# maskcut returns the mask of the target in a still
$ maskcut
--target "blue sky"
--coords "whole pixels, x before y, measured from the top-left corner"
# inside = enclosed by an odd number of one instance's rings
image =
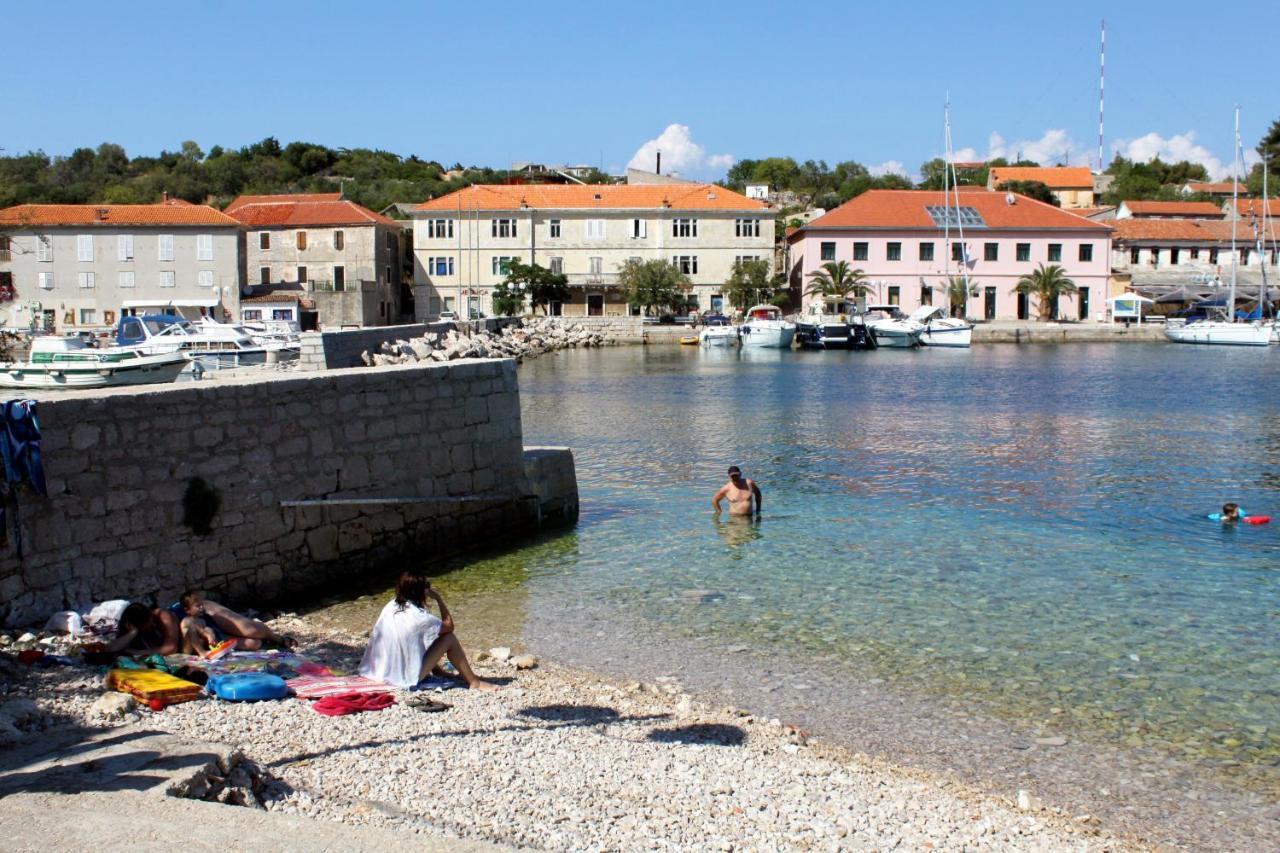
[[[1243,61],[1266,50],[1247,47],[1251,33],[1272,33],[1280,17],[1272,5],[1248,1],[1220,8],[1182,2],[1037,4],[696,2],[588,3],[294,2],[120,2],[6,3],[2,88],[9,105],[0,133],[5,154],[40,149],[54,155],[112,140],[134,155],[177,149],[184,139],[236,148],[268,136],[344,147],[374,147],[441,161],[504,167],[514,160],[600,164],[621,170],[649,142],[661,138],[665,166],[695,177],[717,178],[732,159],[785,155],[915,171],[923,160],[942,154],[942,103],[950,92],[954,141],[960,158],[1019,153],[1047,161],[1097,159],[1098,22],[1107,17],[1107,153],[1198,159],[1220,174],[1231,163],[1233,104],[1241,104],[1244,146],[1250,150],[1280,111],[1266,67],[1250,68]]]

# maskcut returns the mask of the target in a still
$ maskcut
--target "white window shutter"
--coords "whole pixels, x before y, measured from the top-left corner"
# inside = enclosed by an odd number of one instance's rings
[[[78,235],[77,239],[78,255],[78,260],[82,262],[91,262],[94,260],[93,253],[93,235]]]
[[[163,261],[169,261],[173,260],[174,254],[173,235],[169,234],[162,234],[158,236],[158,260]]]
[[[36,240],[36,247],[37,261],[44,262],[52,261],[52,243],[50,235],[37,235]]]

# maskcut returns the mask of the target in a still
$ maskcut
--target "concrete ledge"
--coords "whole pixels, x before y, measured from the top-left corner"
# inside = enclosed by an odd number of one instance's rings
[[[530,492],[537,498],[539,523],[573,523],[579,514],[579,500],[574,459],[571,449],[564,447],[526,447],[524,451],[524,469]]]
[[[1082,343],[1105,342],[1141,342],[1166,341],[1162,326],[1147,325],[1126,327],[1119,325],[1092,323],[1054,323],[997,321],[992,323],[981,323],[974,326],[972,343]]]

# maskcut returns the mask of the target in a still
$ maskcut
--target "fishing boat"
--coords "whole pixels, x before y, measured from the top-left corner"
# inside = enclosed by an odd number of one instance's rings
[[[152,354],[129,348],[111,347],[93,348],[81,337],[40,336],[33,339],[29,360],[0,363],[0,388],[56,389],[96,388],[173,382],[191,362],[176,349]]]
[[[820,302],[811,303],[805,312],[795,316],[796,331],[794,339],[801,347],[813,349],[874,349],[876,343],[858,312],[855,304],[842,299],[828,298]]]
[[[925,305],[910,314],[909,319],[924,326],[920,339],[921,346],[963,348],[970,348],[973,326],[963,319],[959,318],[947,317],[942,307]]]
[[[863,321],[879,347],[910,348],[920,345],[924,326],[905,315],[897,305],[885,304],[868,304],[862,316]]]
[[[780,309],[774,305],[762,304],[751,307],[747,313],[747,319],[740,328],[742,347],[752,347],[786,349],[790,348],[796,333],[796,325],[784,319]]]
[[[1175,343],[1230,346],[1270,346],[1273,326],[1260,320],[1242,322],[1236,315],[1235,308],[1238,260],[1237,241],[1239,166],[1241,145],[1239,127],[1239,107],[1235,112],[1235,146],[1233,170],[1231,261],[1231,273],[1227,296],[1223,308],[1215,310],[1208,319],[1177,323],[1167,323],[1164,331],[1167,338]],[[1265,286],[1259,300],[1260,305],[1265,299]]]

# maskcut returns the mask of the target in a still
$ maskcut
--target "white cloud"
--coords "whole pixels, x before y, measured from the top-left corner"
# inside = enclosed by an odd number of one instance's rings
[[[910,173],[902,162],[897,160],[889,160],[879,164],[868,167],[868,172],[875,177],[879,177],[890,174],[906,176]]]
[[[989,136],[987,160],[1002,157],[1013,163],[1018,160],[1031,160],[1049,166],[1064,164],[1071,165],[1091,165],[1088,148],[1071,139],[1064,129],[1047,129],[1039,139],[1031,140],[1019,140],[1007,144],[1001,134],[994,132]]]
[[[1117,140],[1112,145],[1112,151],[1137,162],[1147,162],[1157,157],[1166,162],[1187,161],[1203,165],[1213,180],[1230,180],[1233,164],[1231,160],[1223,160],[1195,141],[1195,132],[1191,131],[1166,138],[1153,131],[1143,136],[1129,140]],[[1256,152],[1246,149],[1242,165],[1241,178],[1245,176],[1251,166],[1260,160]]]
[[[953,157],[956,162],[973,162],[982,159],[977,150],[971,147],[964,147],[953,152]]]
[[[677,172],[687,176],[708,176],[709,172],[722,173],[735,163],[735,158],[729,154],[717,154],[708,156],[704,147],[694,141],[689,126],[674,123],[667,126],[659,136],[644,143],[635,153],[628,164],[628,168],[642,169],[648,171],[654,171],[658,152],[662,154],[662,171],[667,174]]]

